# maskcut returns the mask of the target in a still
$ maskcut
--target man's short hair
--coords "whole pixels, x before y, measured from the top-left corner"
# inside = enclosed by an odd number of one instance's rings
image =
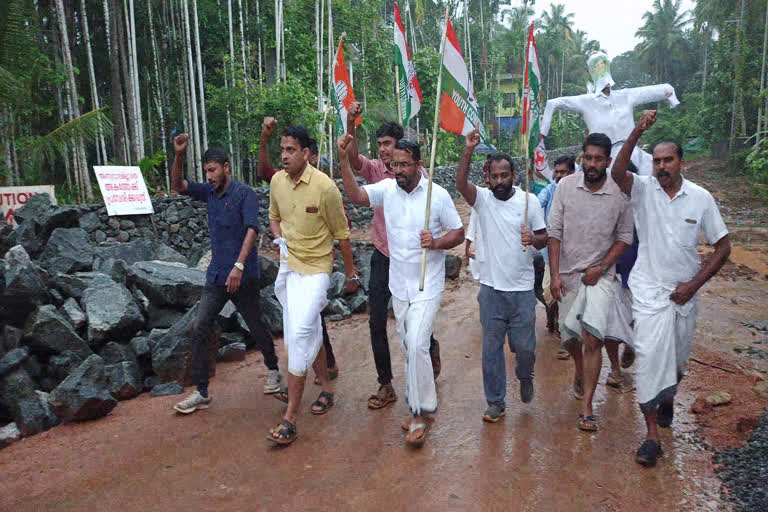
[[[221,148],[209,148],[204,154],[202,160],[203,165],[210,162],[214,162],[219,164],[223,166],[225,163],[229,163],[229,158],[228,154],[225,149]]]
[[[610,138],[606,135],[602,133],[591,133],[585,140],[583,144],[582,149],[586,153],[586,146],[596,146],[601,148],[604,150],[606,157],[610,157],[611,153],[612,145]]]
[[[298,141],[301,149],[309,148],[310,146],[311,138],[307,130],[304,126],[298,125],[293,125],[285,128],[282,135],[286,137],[292,137]]]
[[[404,134],[403,128],[400,124],[392,122],[384,122],[379,128],[376,133],[376,138],[385,137],[391,137],[398,141],[403,138]]]
[[[418,142],[401,138],[395,143],[394,149],[404,150],[410,154],[415,161],[421,161],[421,155],[420,146]]]
[[[659,143],[654,146],[654,149],[659,146],[665,144],[670,144],[674,146],[675,147],[675,151],[679,159],[683,160],[683,150],[682,146],[678,142],[670,141],[664,141]]]
[[[555,166],[565,163],[569,169],[573,172],[575,171],[575,161],[574,157],[570,156],[561,156],[555,160],[554,165]]]
[[[489,155],[487,159],[488,164],[488,172],[490,172],[491,166],[493,162],[497,162],[504,161],[508,162],[510,169],[513,174],[515,173],[515,165],[512,159],[508,154],[499,152]]]
[[[319,152],[318,145],[316,139],[312,138],[310,138],[309,148],[310,150],[310,155],[313,156],[319,156]]]

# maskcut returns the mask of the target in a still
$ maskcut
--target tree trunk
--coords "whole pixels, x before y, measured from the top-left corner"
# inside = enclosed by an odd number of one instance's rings
[[[100,107],[100,102],[97,91],[90,37],[86,6],[86,0],[81,0],[81,20],[85,42],[88,65],[89,78],[92,100],[92,108],[97,111]],[[104,165],[108,159],[104,137],[99,127],[99,132],[97,148],[97,162]]]
[[[766,51],[768,44],[768,3],[766,6],[766,11],[764,23],[764,32],[762,54],[762,62],[760,80],[760,86],[758,98],[762,97],[764,91],[765,81],[766,57]],[[755,146],[757,149],[760,145],[763,135],[761,132],[762,125],[763,109],[762,101],[761,103],[758,99],[759,105],[756,133],[755,134]]]
[[[68,79],[67,81],[70,95],[71,108],[70,113],[70,120],[74,119],[80,116],[80,111],[78,101],[77,85],[75,79],[70,49],[64,9],[63,0],[56,0],[57,14],[61,36],[60,41],[63,57]],[[92,201],[93,196],[88,175],[87,163],[84,158],[83,143],[81,139],[76,145],[79,160],[76,172],[83,187],[80,191],[80,195],[89,201]]]
[[[116,55],[119,59],[122,77],[124,85],[124,94],[126,130],[126,140],[128,144],[129,150],[126,156],[126,164],[137,163],[139,151],[136,145],[137,134],[136,129],[136,113],[134,97],[135,93],[129,66],[129,60],[127,38],[124,21],[127,16],[127,12],[124,8],[122,13],[117,1],[113,0],[117,9],[113,12],[115,21],[116,33]]]
[[[234,29],[233,25],[232,0],[228,0],[229,43],[230,47],[229,60],[230,84],[234,88],[236,84],[236,81],[234,77],[234,64],[235,60],[234,43]],[[242,175],[239,158],[239,139],[236,139],[236,142],[231,150],[232,156],[233,172],[242,178]],[[232,140],[232,131],[228,120],[228,126],[230,139],[230,143]],[[237,124],[235,127],[235,132],[237,135]],[[225,71],[225,78],[226,76],[226,69]]]
[[[201,154],[199,125],[193,61],[190,24],[189,17],[188,0],[183,0],[183,12],[184,24],[185,44],[187,56],[188,88],[190,96],[191,129],[192,139],[194,143],[196,156]],[[195,158],[194,167],[196,171],[195,173],[197,181],[202,181],[202,172],[200,158]]]
[[[155,37],[153,18],[153,2],[150,0],[148,4],[148,19],[150,31],[150,35],[153,58],[153,64],[155,75],[155,103],[158,114],[160,127],[161,147],[163,153],[166,153],[168,148],[166,136],[166,129],[164,116],[163,93],[163,89],[161,80],[158,53]],[[170,176],[168,170],[168,164],[165,167],[165,175],[166,189],[170,191]]]
[[[140,160],[145,156],[143,127],[142,120],[141,97],[138,67],[138,61],[136,43],[136,34],[134,10],[134,0],[128,0],[129,4],[129,12],[130,18],[126,22],[130,21],[130,38],[129,43],[131,46],[130,50],[131,62],[131,75],[135,94],[132,96],[135,102],[136,120],[136,146],[138,149],[138,160]]]
[[[199,33],[199,27],[197,7],[197,0],[193,0],[194,35],[195,41],[198,80],[200,100],[202,127],[202,136],[203,148],[208,149],[207,130],[207,118],[205,102],[204,87],[204,77],[201,57],[201,53]]]

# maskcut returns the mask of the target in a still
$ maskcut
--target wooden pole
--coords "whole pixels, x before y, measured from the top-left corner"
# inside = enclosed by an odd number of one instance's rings
[[[427,195],[427,201],[425,217],[425,230],[429,230],[430,211],[433,179],[436,154],[437,137],[439,126],[440,105],[442,77],[443,61],[445,51],[447,27],[448,23],[448,6],[445,9],[445,19],[443,32],[441,40],[440,60],[438,80],[436,91],[435,112],[434,117],[428,182]],[[424,287],[427,251],[425,247],[422,252],[421,268],[419,290],[423,291]]]

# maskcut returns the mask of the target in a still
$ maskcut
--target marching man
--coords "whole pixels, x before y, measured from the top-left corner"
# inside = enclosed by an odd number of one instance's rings
[[[422,162],[418,143],[402,139],[396,141],[390,164],[395,176],[361,188],[357,184],[346,152],[352,141],[352,135],[344,134],[337,142],[345,190],[350,201],[358,205],[383,208],[390,257],[389,270],[389,284],[397,328],[405,355],[406,395],[413,417],[402,425],[407,430],[405,441],[409,446],[422,447],[434,418],[430,417],[437,409],[437,398],[432,365],[429,351],[430,339],[445,283],[445,251],[464,242],[463,225],[449,193],[440,186],[433,184],[429,222],[429,230],[423,230],[427,200],[428,181],[420,171]],[[428,249],[423,292],[419,290],[422,254],[423,249]]]

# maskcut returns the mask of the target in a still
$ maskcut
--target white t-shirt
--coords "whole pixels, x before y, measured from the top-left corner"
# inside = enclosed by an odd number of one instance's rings
[[[640,176],[634,175],[631,196],[635,225],[639,239],[638,256],[629,279],[630,289],[647,284],[659,286],[672,290],[680,283],[690,281],[700,269],[700,259],[696,248],[702,232],[709,243],[713,244],[729,233],[714,199],[706,189],[684,179],[678,192],[671,200],[654,176]]]
[[[389,273],[389,287],[391,294],[402,301],[413,302],[432,299],[444,291],[445,271],[445,252],[441,250],[427,250],[424,291],[419,291],[422,253],[420,234],[424,227],[427,199],[428,180],[422,176],[418,185],[408,194],[397,183],[395,179],[390,178],[362,187],[367,192],[371,207],[381,206],[383,210],[390,258]],[[446,232],[462,228],[463,224],[451,197],[445,189],[433,183],[432,190],[429,229],[435,239],[441,237]]]
[[[480,282],[499,291],[528,291],[534,288],[534,275],[533,262],[535,250],[532,246],[525,250],[521,243],[521,227],[525,213],[525,193],[517,186],[512,197],[505,201],[497,200],[491,190],[478,187],[476,200],[473,209],[477,212],[479,225],[483,234],[483,245],[484,255],[483,268],[480,274]],[[536,196],[529,193],[527,227],[531,231],[545,230],[544,212]]]
[[[472,242],[475,256],[469,260],[469,265],[470,271],[474,279],[480,281],[482,268],[483,264],[485,260],[484,253],[482,230],[478,223],[478,215],[474,209],[472,208],[468,227],[466,232],[465,239]]]

